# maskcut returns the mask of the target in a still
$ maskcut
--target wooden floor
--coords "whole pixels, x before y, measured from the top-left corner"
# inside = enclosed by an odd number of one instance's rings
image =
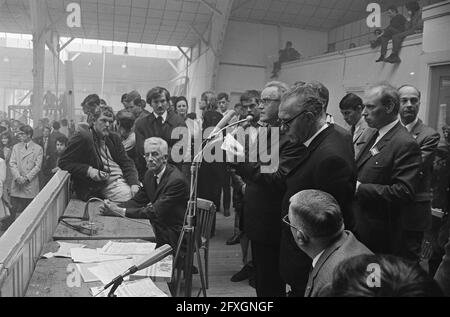
[[[225,244],[226,240],[232,236],[234,224],[234,212],[232,211],[231,217],[225,218],[222,213],[217,213],[216,234],[211,240],[209,257],[210,263],[210,271],[209,275],[210,279],[209,288],[207,292],[207,297],[256,297],[256,291],[248,285],[248,280],[238,283],[234,283],[230,281],[231,276],[237,272],[242,268],[242,258],[240,245],[228,246]],[[200,280],[198,275],[194,275],[193,286],[196,296],[200,285]]]

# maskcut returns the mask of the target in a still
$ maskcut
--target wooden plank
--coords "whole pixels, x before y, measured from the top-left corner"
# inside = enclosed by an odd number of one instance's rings
[[[132,239],[141,239],[151,241],[155,241],[155,235],[149,221],[145,220],[126,219],[118,217],[107,217],[100,215],[99,211],[100,202],[91,202],[89,208],[90,219],[98,228],[97,234],[90,236],[77,231],[60,222],[57,227],[53,237],[54,240],[91,240]],[[79,200],[71,200],[63,216],[81,217],[83,216],[86,203]],[[71,224],[74,221],[68,220]]]
[[[68,269],[69,264],[73,263],[71,259],[61,258],[53,258],[51,259],[40,259],[37,264],[25,296],[28,297],[92,297],[89,288],[103,286],[100,282],[85,283],[82,280],[80,287],[69,287],[67,281],[69,277],[70,280]],[[109,241],[91,240],[75,240],[70,243],[76,243],[85,244],[87,248],[99,248],[104,246]],[[50,242],[45,247],[42,253],[53,252],[57,251],[59,247],[57,242]],[[170,292],[167,283],[155,282],[156,286],[162,290],[166,294],[170,297]],[[139,242],[135,240],[132,242]]]

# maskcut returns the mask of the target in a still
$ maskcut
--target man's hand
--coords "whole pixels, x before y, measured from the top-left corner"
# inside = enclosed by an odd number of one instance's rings
[[[100,182],[108,180],[110,176],[108,173],[101,171],[98,170],[94,168],[90,167],[88,170],[88,175],[93,181]]]
[[[113,203],[108,200],[104,200],[104,205],[101,205],[99,208],[101,215],[105,216],[109,216],[116,217],[125,216],[125,212],[124,212],[123,208],[118,207],[117,204]]]
[[[18,176],[20,177],[16,178],[15,182],[20,185],[22,185],[26,183],[26,178],[22,176]]]
[[[136,194],[137,194],[140,189],[141,188],[137,185],[132,185],[131,188],[131,194],[133,198]]]

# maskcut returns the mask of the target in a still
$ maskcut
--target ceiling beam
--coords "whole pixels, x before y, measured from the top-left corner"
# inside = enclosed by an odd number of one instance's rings
[[[167,59],[166,60],[171,67],[173,68],[176,73],[178,73],[178,68],[176,66],[171,60]]]
[[[59,48],[59,51],[61,51],[65,49],[75,38],[73,37],[71,38]]]
[[[220,15],[218,16],[224,17],[224,14],[213,5],[205,0],[198,0],[215,14]]]
[[[178,49],[184,56],[188,61],[189,62],[191,62],[191,59],[183,49],[179,46],[177,46]]]
[[[207,41],[203,35],[203,34],[200,33],[196,27],[192,24],[191,23],[190,27],[194,32],[206,46],[210,47],[210,45],[209,41]]]

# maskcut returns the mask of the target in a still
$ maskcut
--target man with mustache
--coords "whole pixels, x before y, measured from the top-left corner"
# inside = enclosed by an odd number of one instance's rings
[[[418,118],[418,114],[421,102],[421,93],[416,87],[409,85],[405,85],[399,88],[400,104],[400,116],[401,122],[416,141],[420,147],[422,156],[422,166],[419,185],[414,202],[409,211],[409,216],[405,218],[407,228],[413,232],[410,234],[416,238],[411,238],[408,244],[410,255],[414,260],[419,260],[424,231],[429,229],[431,225],[431,202],[432,198],[431,187],[431,182],[435,155],[440,139],[440,135],[433,129],[427,126]]]

